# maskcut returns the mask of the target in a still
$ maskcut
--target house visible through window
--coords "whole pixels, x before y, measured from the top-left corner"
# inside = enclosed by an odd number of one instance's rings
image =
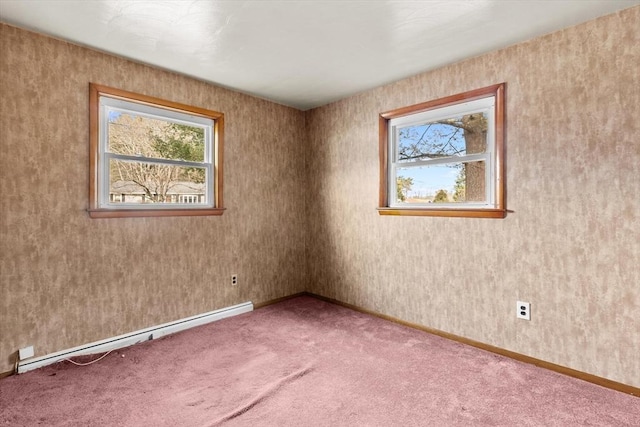
[[[504,84],[491,87],[381,114],[380,126],[381,184],[379,213],[383,214],[400,215],[498,217],[505,216],[504,197]]]
[[[192,215],[218,215],[222,213],[222,146],[223,114],[91,84],[91,154],[90,215],[94,217]]]

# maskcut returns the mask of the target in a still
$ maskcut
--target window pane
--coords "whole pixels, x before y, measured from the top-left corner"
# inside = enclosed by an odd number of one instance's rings
[[[486,201],[485,186],[485,161],[480,161],[451,163],[431,166],[397,168],[396,175],[396,192],[397,202],[402,204],[449,203],[482,202]]]
[[[484,153],[486,151],[487,117],[486,113],[479,112],[418,125],[402,127],[398,129],[397,142],[397,156],[398,162],[410,162],[420,160],[426,160],[445,157]]]
[[[113,153],[127,155],[141,156],[153,158],[181,160],[197,162],[204,162],[204,152],[205,142],[204,129],[200,127],[179,124],[159,119],[150,118],[114,109],[109,109],[108,116],[108,150]]]
[[[110,174],[109,203],[121,203],[170,204],[175,203],[206,204],[205,178],[206,174],[206,168],[185,167],[169,165],[161,165],[110,159]]]

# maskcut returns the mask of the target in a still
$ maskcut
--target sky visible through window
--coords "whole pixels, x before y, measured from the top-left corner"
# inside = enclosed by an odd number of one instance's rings
[[[413,184],[411,190],[407,192],[407,197],[412,198],[425,198],[433,196],[441,189],[445,190],[451,195],[454,191],[455,182],[460,170],[459,168],[452,165],[435,165],[435,166],[406,169],[398,169],[397,174],[399,176],[413,179]]]

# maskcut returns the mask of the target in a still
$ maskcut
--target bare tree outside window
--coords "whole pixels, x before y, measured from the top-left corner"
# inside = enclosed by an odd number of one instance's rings
[[[176,160],[202,162],[204,158],[204,129],[135,115],[112,113],[109,118],[109,148],[112,152],[125,155]],[[183,194],[204,194],[203,185],[206,171],[202,168],[152,164],[119,160],[110,160],[110,191],[117,193],[130,192],[129,201],[137,200],[132,196],[142,194],[139,198],[141,203],[181,203],[184,199]]]
[[[399,133],[398,156],[398,162],[410,162],[433,159],[452,158],[473,154],[484,153],[486,149],[487,125],[487,118],[485,113],[473,113],[454,118],[401,128]],[[437,189],[427,200],[435,202],[458,202],[481,201],[485,199],[485,169],[484,162],[448,163],[447,167],[458,171],[457,176],[450,178],[451,186],[449,190],[453,195],[452,199],[437,197]],[[401,201],[406,201],[408,197],[408,191],[403,191]]]

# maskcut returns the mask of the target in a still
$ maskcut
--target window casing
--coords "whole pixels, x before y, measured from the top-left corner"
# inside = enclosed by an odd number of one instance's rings
[[[505,201],[504,157],[504,83],[380,114],[380,199],[378,211],[382,215],[408,215],[504,218],[506,214]]]
[[[223,214],[222,201],[222,147],[224,116],[220,113],[98,85],[90,84],[90,216],[94,218],[142,216],[173,216],[218,215]]]

